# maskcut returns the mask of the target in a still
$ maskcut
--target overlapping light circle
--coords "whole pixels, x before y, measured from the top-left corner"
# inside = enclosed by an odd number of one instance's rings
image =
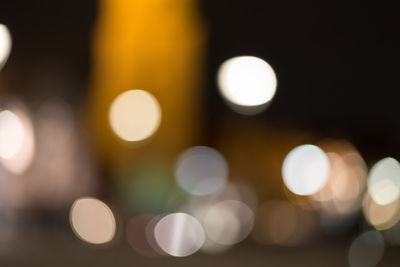
[[[177,162],[175,172],[176,183],[184,190],[189,193],[195,195],[209,195],[223,188],[227,182],[228,172],[228,166],[223,156],[216,150],[212,148],[204,146],[196,146],[188,149],[181,154]]]
[[[316,193],[327,183],[330,172],[330,165],[328,157],[323,150],[314,145],[301,145],[290,151],[283,162],[282,171],[283,180],[288,189],[295,194],[300,195],[310,195]]]
[[[201,248],[205,240],[205,234],[202,226],[197,219],[185,213],[172,213],[162,218],[155,226],[154,233],[157,243],[163,251],[170,255],[177,257],[184,257],[193,254]]]
[[[368,191],[372,198],[377,204],[384,205],[388,204],[398,199],[400,195],[400,163],[393,158],[388,157],[381,160],[374,164],[370,171],[368,178]]]

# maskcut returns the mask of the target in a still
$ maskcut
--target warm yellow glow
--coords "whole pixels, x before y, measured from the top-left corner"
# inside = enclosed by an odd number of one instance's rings
[[[110,124],[115,134],[125,141],[140,141],[149,138],[159,127],[161,120],[161,109],[159,104],[155,97],[148,92],[143,90],[130,90],[119,95],[113,102],[109,111],[109,118]]]
[[[368,181],[368,191],[372,198],[375,202],[381,205],[385,205],[390,203],[398,199],[400,195],[400,165],[398,161],[393,158],[388,157],[381,160],[376,163],[372,168],[369,174]]]
[[[0,133],[0,139],[4,138],[3,134],[7,135],[7,131],[9,131],[9,134],[13,134],[12,141],[7,143],[11,146],[9,147],[5,146],[5,149],[16,149],[16,152],[10,157],[1,159],[1,162],[6,169],[11,172],[15,174],[20,174],[24,172],[30,165],[32,161],[34,155],[35,147],[35,140],[33,128],[32,124],[30,120],[25,113],[19,110],[12,110],[16,117],[11,116],[5,121],[9,121],[8,124],[10,128],[7,130],[2,127],[2,123],[0,121],[0,131],[4,133]],[[20,130],[21,132],[20,126],[22,126],[22,140],[20,140]],[[14,122],[10,124],[10,122],[18,118]],[[10,112],[6,117],[10,116]],[[0,117],[2,116],[0,112]]]
[[[181,154],[177,162],[175,176],[177,183],[182,189],[191,194],[196,195],[206,195],[214,193],[222,189],[226,184],[228,173],[228,166],[223,156],[216,150],[212,148],[203,146],[196,146],[198,147],[193,147],[186,150]]]
[[[319,147],[312,145],[303,145],[295,148],[287,155],[283,163],[282,170],[283,180],[288,189],[295,194],[300,195],[310,195],[315,193],[321,189],[325,185],[328,180],[330,169],[330,165],[329,160],[325,153]]]
[[[93,198],[82,198],[75,201],[72,206],[70,212],[70,221],[72,229],[79,238],[89,243],[98,244],[106,243],[112,240],[115,234],[116,226],[114,215],[108,206],[100,200]]]
[[[218,83],[220,91],[223,97],[232,104],[244,107],[251,107],[264,105],[274,97],[276,91],[277,81],[274,71],[268,63],[259,58],[251,56],[240,56],[225,61],[221,66],[218,73]]]
[[[0,70],[7,60],[11,50],[12,40],[11,41],[11,36],[8,29],[5,25],[1,24],[0,25]]]
[[[172,256],[181,257],[189,256],[199,250],[205,241],[205,236],[204,231],[201,225],[197,220],[197,219],[185,213],[174,213],[166,216],[158,222],[154,230],[154,235],[159,246],[167,253]]]
[[[25,130],[20,118],[16,114],[8,110],[0,112],[0,157],[4,159],[8,159],[12,157],[18,153],[22,147],[24,143],[25,135]]]
[[[390,228],[396,224],[400,219],[400,207],[397,201],[384,205],[380,205],[373,201],[367,193],[363,202],[363,212],[366,220],[378,230],[385,230]]]

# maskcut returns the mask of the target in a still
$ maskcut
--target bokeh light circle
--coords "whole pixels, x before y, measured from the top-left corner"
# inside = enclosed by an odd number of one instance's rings
[[[372,267],[377,265],[383,256],[385,243],[384,244],[384,239],[381,233],[377,231],[370,231],[362,234],[357,237],[352,243],[350,247],[348,256],[350,267]]]
[[[372,198],[375,202],[381,205],[385,205],[390,203],[398,199],[400,195],[400,165],[398,161],[393,158],[387,157],[375,163],[371,169],[368,178],[368,191]]]
[[[310,195],[317,192],[327,183],[330,172],[330,165],[328,157],[322,149],[314,145],[301,145],[290,151],[283,162],[282,171],[283,180],[288,189],[295,194],[300,195]]]
[[[9,31],[7,27],[5,25],[1,24],[0,25],[0,69],[1,69],[3,65],[4,65],[8,58],[11,50],[12,42],[11,36]]]
[[[24,143],[25,135],[25,130],[22,122],[20,118],[13,112],[8,110],[0,111],[0,157],[6,159],[11,158],[19,152],[22,147]]]
[[[156,241],[160,248],[168,254],[177,257],[183,257],[188,256],[198,251],[202,246],[205,240],[205,236],[203,228],[197,219],[185,213],[173,213],[162,218],[155,227],[154,232]]]
[[[274,96],[276,91],[277,81],[275,73],[271,66],[268,63],[261,59],[253,56],[240,56],[226,60],[221,66],[218,73],[218,81],[219,89],[223,97],[230,102],[236,105],[249,107],[262,105],[270,101]]]
[[[216,150],[212,148],[204,146],[195,146],[197,147],[192,147],[184,151],[180,156],[177,162],[175,172],[176,183],[185,191],[194,195],[209,195],[223,188],[227,182],[228,172],[228,166],[223,156]]]
[[[153,135],[160,125],[161,119],[161,108],[156,98],[148,92],[143,90],[129,90],[117,96],[111,105],[109,112],[109,121],[112,129],[117,136],[126,141],[140,141],[148,138]]]
[[[70,212],[70,220],[71,226],[75,234],[83,241],[94,244],[101,244],[109,242],[113,239],[116,229],[116,225],[115,218],[110,208],[106,204],[99,200],[94,198],[80,198],[73,203]]]
[[[208,207],[202,222],[204,228],[208,239],[212,240],[214,243],[227,246],[235,244],[240,242],[248,236],[252,229],[254,221],[254,213],[247,205],[240,201],[234,200],[224,200]]]

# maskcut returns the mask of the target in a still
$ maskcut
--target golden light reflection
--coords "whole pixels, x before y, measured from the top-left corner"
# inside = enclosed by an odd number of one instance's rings
[[[149,138],[159,127],[161,120],[161,109],[159,104],[155,97],[148,92],[143,90],[130,90],[119,95],[113,102],[110,108],[109,115],[109,122],[115,134],[125,141],[140,141]]]
[[[116,229],[116,224],[114,216],[110,208],[106,204],[99,200],[94,198],[80,198],[74,202],[70,210],[70,220],[71,226],[75,234],[83,241],[94,244],[101,244],[109,242],[113,239]]]

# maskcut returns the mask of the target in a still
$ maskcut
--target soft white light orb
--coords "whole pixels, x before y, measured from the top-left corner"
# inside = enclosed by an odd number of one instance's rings
[[[130,90],[119,95],[113,102],[109,111],[109,120],[111,127],[117,136],[126,141],[140,141],[148,138],[155,133],[159,126],[161,121],[161,108],[156,98],[148,92],[143,90]]]
[[[11,41],[11,36],[8,29],[5,25],[1,24],[0,25],[0,70],[7,60],[11,50],[12,40]]]
[[[164,250],[167,254],[177,257],[184,257],[193,254],[201,248],[205,240],[205,236],[203,228],[197,219],[185,213],[173,213],[162,218],[155,227],[154,232],[155,238],[157,243],[163,251]]]
[[[12,173],[17,174],[21,174],[26,171],[32,162],[34,156],[35,150],[35,136],[32,123],[28,115],[22,110],[17,109],[13,109],[11,112],[16,116],[18,120],[15,120],[17,127],[12,127],[8,126],[6,131],[4,128],[5,125],[0,122],[0,135],[0,139],[4,138],[2,142],[6,142],[10,145],[17,150],[12,156],[8,158],[0,157],[0,161],[7,170]],[[3,134],[7,135],[8,130],[9,131],[8,135],[17,132],[17,134],[11,137],[14,141],[9,140],[8,143],[6,138]],[[20,133],[20,126],[19,121],[23,128],[23,137],[21,141]],[[1,144],[0,151],[3,148],[7,149],[7,146],[3,147]],[[12,128],[16,128],[13,131]],[[2,117],[1,113],[0,117]]]
[[[3,110],[5,111],[0,112],[0,157],[4,159],[10,159],[19,152],[22,147],[24,143],[25,135],[25,130],[22,122],[20,118],[14,113],[8,110]]]
[[[270,101],[275,95],[277,84],[276,76],[271,66],[263,60],[259,58],[251,56],[238,56],[230,59],[224,62],[221,66],[218,73],[218,83],[220,92],[225,99],[234,104],[240,106],[251,107],[263,105]]]
[[[115,218],[110,208],[106,204],[99,200],[94,198],[82,198],[75,201],[72,206],[70,212],[70,220],[71,226],[75,234],[83,241],[94,244],[101,244],[106,243],[112,240],[115,234],[116,226]]]
[[[187,192],[194,195],[209,195],[223,188],[227,182],[228,172],[228,166],[223,156],[216,150],[212,148],[204,146],[195,146],[197,147],[192,147],[184,151],[180,156],[176,164],[175,177],[178,185]]]
[[[377,162],[372,168],[369,174],[368,181],[368,191],[372,198],[377,204],[384,205],[388,204],[398,199],[400,195],[400,165],[398,161],[393,158],[387,157]]]
[[[291,151],[289,153],[284,160],[282,170],[283,180],[288,189],[295,194],[300,195],[310,195],[315,193],[321,189],[327,182],[330,172],[330,164],[327,155],[319,147],[312,145],[302,145],[295,148]]]

